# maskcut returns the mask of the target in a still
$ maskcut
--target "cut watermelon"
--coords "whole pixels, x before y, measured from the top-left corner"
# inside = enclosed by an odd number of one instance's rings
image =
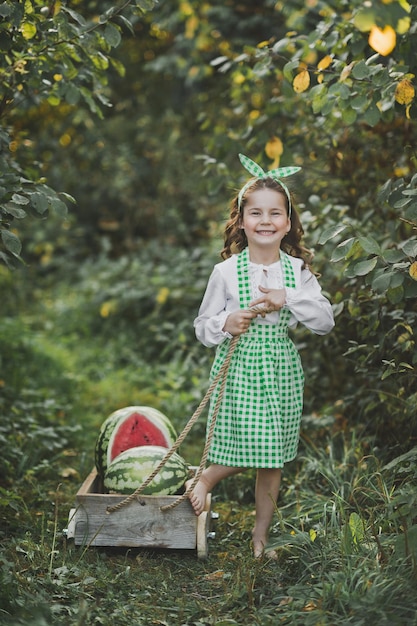
[[[124,451],[134,447],[154,445],[170,449],[177,438],[176,432],[168,417],[156,409],[148,406],[129,406],[113,412],[105,421],[100,430],[95,449],[95,460],[98,474],[103,477],[109,464]]]

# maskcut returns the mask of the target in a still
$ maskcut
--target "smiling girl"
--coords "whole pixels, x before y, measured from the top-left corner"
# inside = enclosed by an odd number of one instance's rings
[[[303,230],[290,193],[282,178],[297,172],[300,168],[280,168],[265,172],[255,163],[243,155],[239,155],[242,164],[253,176],[233,199],[224,237],[223,261],[215,266],[209,280],[198,315],[194,323],[197,338],[207,347],[217,347],[210,378],[218,373],[226,357],[231,339],[235,336],[240,336],[229,365],[224,391],[217,418],[209,454],[210,463],[188,496],[197,516],[203,511],[207,494],[220,480],[250,468],[257,468],[255,492],[256,515],[252,538],[254,556],[275,555],[267,550],[268,535],[280,488],[282,467],[297,455],[303,400],[304,376],[299,354],[287,332],[300,322],[315,334],[327,334],[334,326],[332,309],[315,276],[308,267],[308,252],[301,244]],[[219,391],[219,384],[211,399],[208,428]]]

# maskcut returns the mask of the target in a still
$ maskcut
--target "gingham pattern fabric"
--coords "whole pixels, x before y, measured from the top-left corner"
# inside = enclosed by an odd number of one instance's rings
[[[209,462],[236,467],[279,468],[294,458],[297,452],[303,400],[304,377],[299,355],[288,334],[289,310],[284,308],[280,313],[278,324],[258,324],[256,320],[252,321],[249,331],[240,337],[229,366],[223,398],[218,415],[209,454]],[[252,298],[249,271],[249,256],[247,247],[238,257],[238,274],[240,306],[245,309]],[[286,254],[280,252],[285,287],[295,287],[295,280],[291,263]],[[216,376],[228,351],[230,339],[218,346],[212,368],[211,377]],[[219,390],[219,385],[211,398],[208,427]]]
[[[270,177],[276,180],[282,187],[287,197],[289,205],[289,215],[291,215],[291,198],[289,190],[285,184],[281,179],[296,173],[302,169],[296,166],[290,166],[275,168],[266,172],[255,162],[248,157],[240,153],[238,154],[239,158],[244,168],[253,176],[257,178],[263,178]],[[240,207],[243,196],[246,190],[251,183],[249,180],[241,189],[238,195],[238,207]]]

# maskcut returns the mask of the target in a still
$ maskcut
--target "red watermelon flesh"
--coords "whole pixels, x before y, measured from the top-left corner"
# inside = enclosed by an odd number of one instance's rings
[[[121,453],[130,448],[140,446],[155,445],[167,448],[171,447],[171,440],[162,432],[160,428],[155,425],[144,415],[138,412],[133,412],[117,429],[117,435],[112,443],[110,453],[110,461]]]
[[[108,416],[101,426],[95,449],[95,461],[99,475],[103,477],[110,463],[121,453],[130,448],[154,445],[171,448],[178,436],[169,418],[160,411],[152,407],[135,405],[118,409]]]

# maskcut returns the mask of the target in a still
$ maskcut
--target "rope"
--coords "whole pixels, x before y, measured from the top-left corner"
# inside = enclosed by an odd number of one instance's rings
[[[204,397],[194,413],[173,445],[154,470],[140,486],[131,494],[117,504],[107,507],[107,512],[110,513],[119,510],[130,503],[138,497],[149,484],[183,442],[188,433],[201,414],[219,381],[223,377],[219,393],[213,413],[212,420],[206,441],[200,465],[188,489],[174,502],[161,508],[161,510],[165,510],[173,508],[188,496],[198,481],[205,466],[217,416],[224,390],[226,379],[225,375],[228,369],[232,355],[236,346],[239,336],[235,336],[231,340],[227,354],[221,368],[209,387]]]

